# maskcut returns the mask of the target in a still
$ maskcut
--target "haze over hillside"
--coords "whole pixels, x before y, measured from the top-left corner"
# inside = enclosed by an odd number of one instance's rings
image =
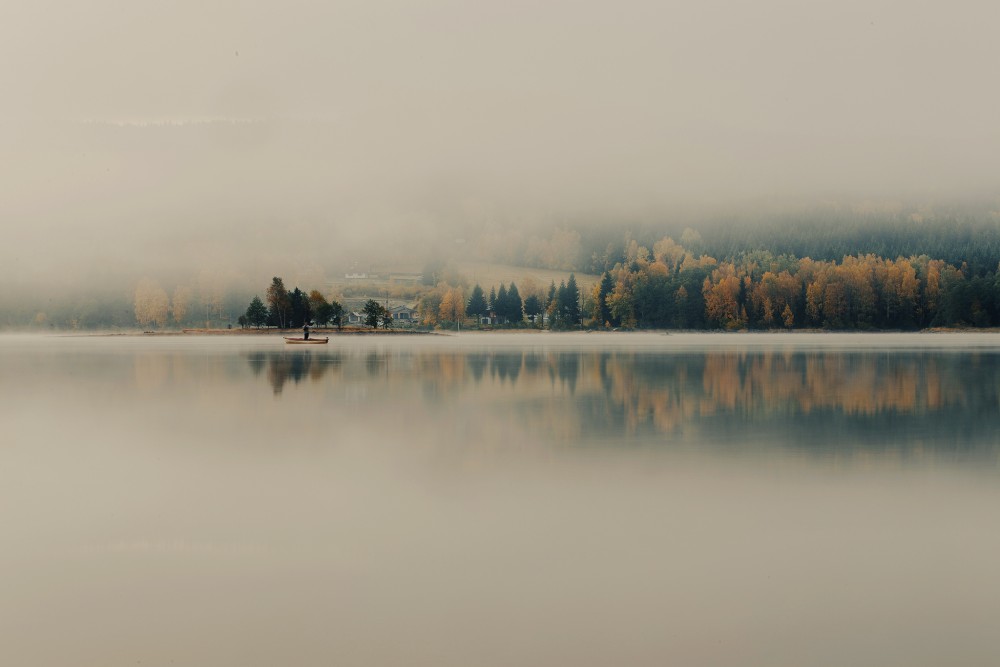
[[[992,82],[1000,48],[994,34],[1000,8],[991,2],[702,2],[429,2],[145,3],[99,0],[92,2],[10,3],[0,9],[0,86],[5,92],[0,117],[0,215],[5,231],[0,263],[21,287],[130,281],[147,274],[163,278],[210,269],[261,273],[327,270],[347,262],[401,262],[454,252],[455,240],[513,228],[543,233],[562,224],[693,226],[835,209],[849,217],[867,209],[948,220],[955,207],[986,221],[999,209],[1000,127],[994,118],[1000,95]]]

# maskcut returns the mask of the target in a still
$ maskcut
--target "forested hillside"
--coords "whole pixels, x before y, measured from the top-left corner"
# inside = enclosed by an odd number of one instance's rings
[[[997,326],[1000,322],[1000,280],[994,271],[975,276],[971,271],[925,255],[886,259],[874,254],[848,255],[838,261],[816,260],[752,250],[722,261],[707,255],[697,256],[667,237],[648,249],[633,242],[626,251],[626,258],[604,274],[601,284],[592,291],[591,310],[595,321],[608,326],[727,329],[823,328],[832,329],[913,329],[934,326]]]

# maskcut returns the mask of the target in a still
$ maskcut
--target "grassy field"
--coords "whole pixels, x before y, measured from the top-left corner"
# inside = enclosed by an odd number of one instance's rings
[[[541,269],[508,265],[473,262],[456,264],[459,271],[469,279],[472,284],[479,283],[488,294],[491,286],[498,286],[501,282],[508,286],[513,281],[522,292],[522,284],[529,278],[546,290],[553,280],[557,287],[560,282],[567,280],[571,272]],[[600,276],[576,272],[575,277],[581,293],[588,291],[600,280]]]
[[[512,281],[517,285],[523,298],[527,295],[525,289],[533,281],[544,294],[551,282],[557,285],[568,279],[571,272],[469,261],[455,264],[455,268],[473,285],[479,283],[488,295],[491,287],[499,287],[501,282],[509,286]],[[388,281],[359,281],[338,280],[327,283],[327,292],[339,300],[349,309],[358,309],[369,297],[379,301],[388,298],[394,305],[400,303],[413,304],[427,287],[417,283],[392,284]],[[586,293],[600,280],[599,276],[581,273],[574,273],[582,296]]]

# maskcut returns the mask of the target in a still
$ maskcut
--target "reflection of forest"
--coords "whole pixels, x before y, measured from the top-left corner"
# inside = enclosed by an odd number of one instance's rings
[[[692,355],[644,355],[603,360],[601,373],[609,400],[608,418],[619,416],[627,433],[647,429],[660,433],[680,432],[688,425],[697,425],[703,436],[729,440],[780,439],[806,444],[823,443],[842,445],[862,441],[872,444],[897,444],[930,438],[936,442],[987,438],[995,442],[1000,385],[996,373],[1000,358],[989,355],[926,353],[828,353],[722,352]]]
[[[338,381],[368,385],[372,402],[393,402],[404,396],[457,413],[474,414],[483,427],[513,420],[524,431],[551,438],[580,440],[658,435],[682,440],[692,436],[729,441],[776,439],[813,444],[818,443],[941,443],[995,442],[1000,424],[1000,356],[982,353],[898,352],[781,352],[737,351],[654,353],[633,352],[525,351],[368,351],[345,355],[260,353],[248,357],[255,375],[264,373],[277,395],[287,381],[321,380],[330,368],[338,368]]]

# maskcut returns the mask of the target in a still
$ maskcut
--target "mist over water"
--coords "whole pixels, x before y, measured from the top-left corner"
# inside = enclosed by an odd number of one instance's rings
[[[881,664],[886,665],[992,664],[998,656],[993,638],[1000,597],[994,566],[1000,550],[993,514],[999,497],[1000,343],[995,335],[521,335],[337,338],[317,349],[286,349],[278,337],[0,337],[0,396],[3,400],[4,443],[0,450],[2,596],[0,642],[16,664],[219,665]]]

